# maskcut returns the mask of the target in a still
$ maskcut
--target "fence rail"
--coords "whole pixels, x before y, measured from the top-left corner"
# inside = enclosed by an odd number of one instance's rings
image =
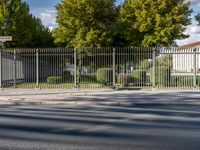
[[[191,88],[200,89],[200,48],[161,47],[154,47],[144,48],[140,47],[114,48],[109,47],[107,48],[84,48],[80,49],[64,48],[34,49],[4,49],[0,50],[0,88],[63,88],[67,89],[74,88],[153,88]]]

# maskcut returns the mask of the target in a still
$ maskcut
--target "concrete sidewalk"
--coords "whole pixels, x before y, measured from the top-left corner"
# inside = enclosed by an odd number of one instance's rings
[[[126,106],[149,105],[189,105],[200,106],[200,91],[160,91],[154,90],[150,91],[142,90],[123,90],[125,91],[119,90],[106,89],[96,90],[73,90],[69,91],[56,89],[42,90],[34,89],[30,90],[24,89],[6,89],[1,91],[0,92],[0,104],[31,104],[40,105],[44,104],[53,105],[59,104],[66,105],[111,105]]]

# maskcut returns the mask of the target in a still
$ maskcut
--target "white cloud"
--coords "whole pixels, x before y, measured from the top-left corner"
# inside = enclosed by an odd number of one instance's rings
[[[180,46],[188,44],[195,42],[196,42],[200,41],[200,26],[197,26],[197,22],[195,21],[193,21],[192,25],[188,26],[186,31],[185,33],[189,35],[190,35],[190,37],[186,39],[182,40],[178,40],[176,41],[179,46]]]
[[[57,25],[56,22],[55,17],[55,13],[53,11],[47,10],[43,12],[40,12],[38,17],[41,18],[42,21],[45,26],[52,26],[52,27]]]
[[[40,14],[40,18],[43,20],[47,20],[52,18],[52,14],[48,12],[41,12]]]
[[[178,45],[182,46],[183,45],[189,44],[195,42],[199,42],[200,40],[200,26],[196,25],[199,24],[195,21],[195,17],[194,16],[198,13],[200,13],[200,0],[190,0],[191,2],[191,8],[195,10],[194,11],[192,14],[192,20],[193,20],[191,25],[187,27],[187,29],[185,33],[190,35],[190,37],[184,40],[178,40],[176,41]]]
[[[200,0],[191,0],[191,6],[194,7],[199,7],[200,5]]]
[[[49,26],[49,30],[52,31],[53,31],[54,27],[53,26]]]
[[[185,2],[190,2],[191,3],[191,7],[194,8],[200,6],[200,0],[185,0]]]
[[[192,34],[193,35],[199,35],[200,33],[200,27],[195,25],[196,26],[192,26],[188,28],[188,33]]]
[[[33,11],[32,12],[36,17],[40,18],[43,24],[48,27],[53,27],[53,28],[57,27],[56,18],[56,12],[57,11],[48,9],[44,10],[46,9],[42,9],[38,8],[40,9],[36,9]]]
[[[181,46],[193,43],[195,42],[199,42],[200,40],[200,35],[194,35],[196,36],[191,36],[190,38],[183,40],[178,40],[177,43],[180,47]]]

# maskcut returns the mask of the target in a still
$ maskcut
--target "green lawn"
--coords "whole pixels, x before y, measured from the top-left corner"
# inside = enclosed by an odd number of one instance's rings
[[[56,84],[40,83],[38,87],[36,84],[37,83],[22,83],[24,84],[20,84],[16,85],[16,88],[44,88],[42,89],[49,88],[61,88],[66,89],[75,88],[74,84],[72,83],[68,83]],[[91,83],[87,84],[85,83],[81,83],[83,84],[79,84],[81,85],[76,87],[83,88],[103,88],[108,87],[110,86],[105,86],[101,84],[95,83]]]

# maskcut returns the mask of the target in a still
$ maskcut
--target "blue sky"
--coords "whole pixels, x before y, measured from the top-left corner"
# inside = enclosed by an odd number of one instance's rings
[[[45,26],[47,26],[51,28],[53,28],[57,27],[57,25],[55,19],[56,13],[55,8],[56,4],[60,3],[61,0],[23,0],[27,2],[28,2],[32,14],[40,18]],[[200,0],[191,0],[191,4],[194,11],[192,15],[193,21],[192,20],[192,25],[188,26],[186,33],[190,35],[191,37],[187,39],[183,40],[177,41],[178,45],[184,45],[193,42],[200,41],[200,26],[195,25],[198,23],[194,20],[194,15],[198,13],[200,13]],[[117,0],[118,3],[122,3],[124,0]]]

